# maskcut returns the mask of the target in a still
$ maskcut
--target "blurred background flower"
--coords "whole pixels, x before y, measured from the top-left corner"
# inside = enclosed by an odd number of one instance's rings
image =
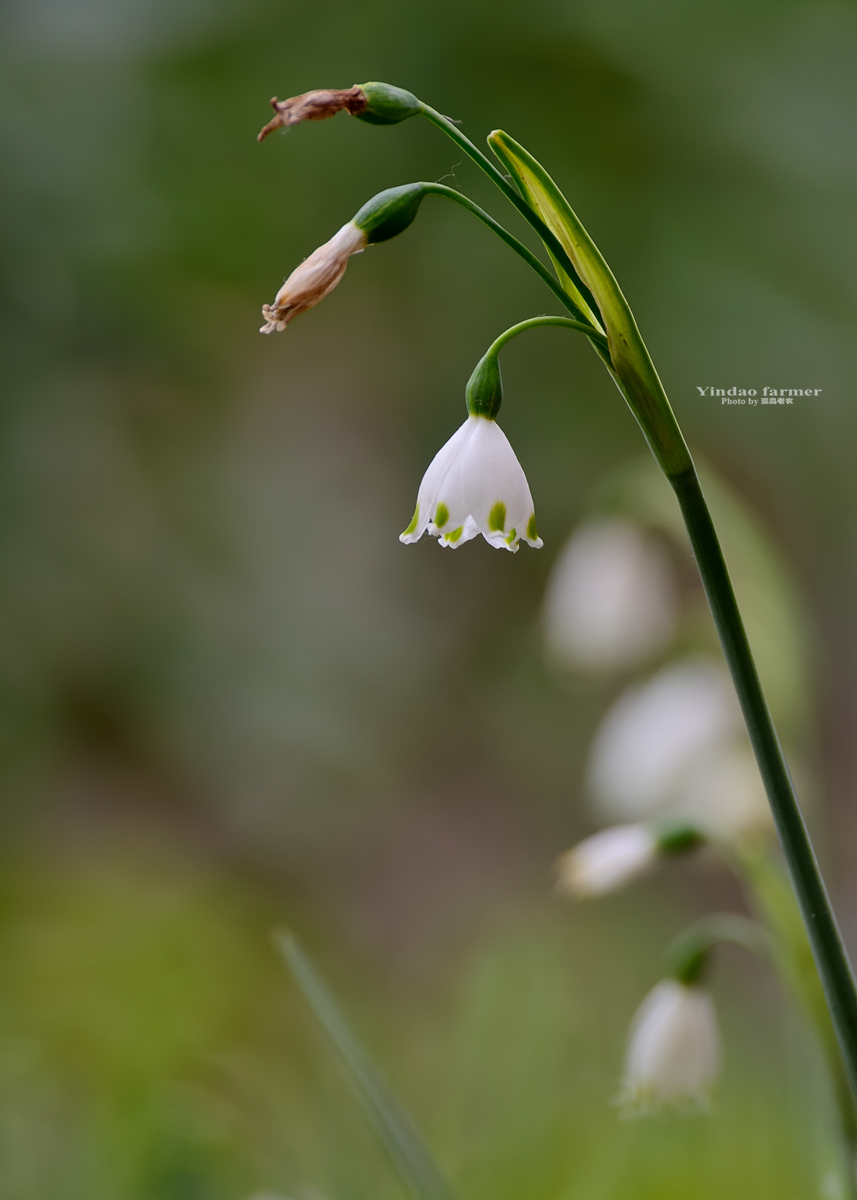
[[[504,427],[527,469],[546,549],[514,559],[474,543],[465,557],[397,543],[416,477],[462,415],[463,386],[487,345],[506,325],[550,307],[550,298],[494,238],[452,206],[427,207],[406,235],[355,259],[338,289],[279,339],[258,336],[258,309],[273,287],[383,186],[443,177],[518,226],[452,145],[420,121],[380,130],[342,116],[255,143],[270,97],[379,77],[410,88],[457,119],[473,139],[500,125],[546,162],[619,274],[690,441],[721,480],[716,516],[780,730],[804,763],[835,835],[823,852],[847,935],[854,936],[855,629],[854,428],[854,9],[843,3],[592,2],[379,4],[368,14],[339,0],[275,13],[255,1],[171,4],[158,0],[15,0],[0,14],[4,153],[0,613],[0,731],[4,873],[0,898],[0,1193],[14,1200],[235,1199],[258,1191],[349,1200],[399,1194],[267,941],[271,925],[300,928],[463,1197],[720,1197],[726,1192],[800,1200],[815,1189],[825,1121],[809,1047],[765,975],[726,954],[716,985],[729,1070],[711,1122],[618,1128],[609,1108],[624,1030],[670,936],[712,903],[737,904],[731,881],[715,869],[658,873],[634,894],[571,912],[551,897],[550,863],[593,828],[586,781],[591,741],[629,685],[643,690],[672,657],[717,658],[709,619],[679,546],[670,491],[637,457],[640,433],[584,341],[541,330],[504,351]],[[551,564],[582,518],[630,519],[670,562],[680,618],[673,641],[588,675],[543,662],[539,622]],[[724,408],[696,388],[737,384],[822,388],[791,408]]]
[[[587,669],[632,667],[667,646],[675,634],[677,598],[669,563],[663,548],[631,522],[620,518],[587,520],[573,533],[555,562],[545,600],[545,630],[548,650],[558,663]]]

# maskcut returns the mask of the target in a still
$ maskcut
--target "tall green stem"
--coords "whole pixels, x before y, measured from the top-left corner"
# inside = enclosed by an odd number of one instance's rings
[[[669,479],[680,505],[715,624],[736,689],[752,745],[772,809],[776,827],[817,966],[853,1093],[857,1094],[857,989],[821,873],[760,683],[717,535],[695,469]]]
[[[827,1063],[840,1120],[849,1200],[857,1200],[857,1177],[854,1170],[857,1151],[857,1109],[836,1035],[802,919],[796,904],[794,891],[771,850],[739,845],[736,859],[728,855],[731,866],[737,871],[747,890],[751,906],[770,931],[774,960],[783,981],[798,1000],[816,1031],[819,1043]]]
[[[724,653],[729,666],[785,856],[853,1094],[857,1097],[857,989],[811,842],[765,700],[716,532],[687,446],[630,309],[605,261],[552,179],[531,155],[506,135],[496,130],[489,140],[500,161],[510,169],[521,192],[446,117],[420,101],[418,111],[438,126],[479,165],[539,236],[558,268],[560,286],[572,294],[563,301],[573,316],[588,322],[590,306],[593,326],[604,324],[610,350],[590,336],[590,340],[634,413],[648,443],[677,496]],[[540,276],[547,282],[544,265],[529,255]],[[511,245],[514,239],[498,226],[499,235]],[[556,296],[556,281],[548,282]]]

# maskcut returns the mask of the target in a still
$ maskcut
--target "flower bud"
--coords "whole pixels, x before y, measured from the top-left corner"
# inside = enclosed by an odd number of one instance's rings
[[[474,370],[467,384],[465,395],[469,415],[495,419],[501,405],[503,397],[502,380],[498,356],[489,353],[482,358]]]
[[[379,193],[367,202],[358,212],[353,219],[353,223],[366,234],[367,244],[375,244],[389,239],[403,232],[414,220],[429,185],[422,183],[414,183],[387,189]]]
[[[421,103],[412,93],[400,88],[380,82],[369,82],[358,86],[366,101],[366,107],[353,113],[361,119],[373,124],[394,124],[421,112]]]

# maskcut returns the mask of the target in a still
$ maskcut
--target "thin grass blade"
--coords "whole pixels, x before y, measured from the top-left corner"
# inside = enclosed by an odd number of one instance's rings
[[[318,972],[293,935],[279,930],[275,935],[275,941],[301,990],[345,1069],[348,1078],[390,1162],[415,1200],[455,1200],[419,1133],[352,1034],[336,1001]]]

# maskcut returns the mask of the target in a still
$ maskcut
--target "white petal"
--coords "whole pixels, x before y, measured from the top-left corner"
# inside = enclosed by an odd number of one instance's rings
[[[620,1100],[640,1111],[652,1111],[665,1104],[695,1103],[704,1106],[719,1072],[720,1054],[720,1039],[713,1003],[706,991],[671,979],[661,981],[647,996],[634,1016],[630,1029]]]
[[[426,471],[419,487],[415,515],[407,530],[400,535],[400,541],[406,544],[416,542],[427,530],[433,535],[439,535],[441,529],[451,532],[464,522],[467,514],[463,513],[456,523],[451,522],[448,514],[439,527],[434,525],[437,514],[438,492],[467,442],[472,436],[474,431],[473,418],[468,418],[436,454]]]
[[[558,864],[559,869],[557,887],[560,892],[578,898],[600,895],[616,890],[642,875],[654,865],[658,854],[657,839],[651,831],[643,825],[634,824],[613,827],[587,838],[561,857]]]
[[[455,548],[478,536],[479,528],[469,515],[462,525],[452,529],[446,529],[442,536],[436,526],[430,528],[430,532],[441,537],[439,543],[443,547]],[[451,520],[446,524],[451,525]]]
[[[661,650],[673,638],[677,617],[677,597],[669,560],[662,546],[630,520],[599,518],[582,523],[565,545],[553,567],[545,601],[544,620],[547,647],[551,657],[560,663],[592,669],[612,669],[630,667]]]
[[[464,453],[461,469],[466,479],[466,495],[469,512],[488,541],[500,546],[514,528],[518,537],[523,533],[533,511],[532,499],[524,472],[507,438],[496,422],[483,418],[477,418],[476,430]]]
[[[645,685],[627,688],[606,715],[593,742],[588,769],[588,786],[601,815],[613,820],[638,819],[673,805],[679,796],[685,774],[700,756],[731,741],[742,728],[740,711],[724,671],[715,665],[692,661],[667,666]]]

